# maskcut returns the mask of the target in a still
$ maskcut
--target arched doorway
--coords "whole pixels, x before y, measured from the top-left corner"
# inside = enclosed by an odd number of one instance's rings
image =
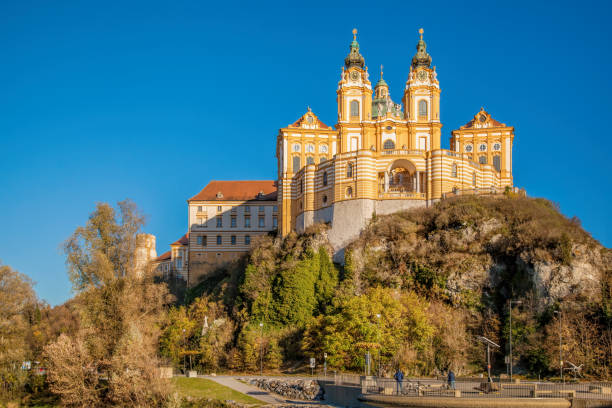
[[[402,195],[410,193],[417,193],[422,191],[421,184],[421,174],[417,170],[415,164],[406,159],[400,159],[391,163],[385,172],[379,175],[381,193],[383,193],[394,195]]]

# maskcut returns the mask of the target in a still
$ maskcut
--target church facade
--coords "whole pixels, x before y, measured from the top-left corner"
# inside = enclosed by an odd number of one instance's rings
[[[416,50],[408,71],[401,105],[392,101],[382,70],[378,82],[373,86],[354,31],[349,53],[344,62],[337,88],[337,122],[334,127],[327,126],[309,109],[297,121],[279,130],[276,143],[277,179],[258,183],[266,185],[239,197],[216,190],[214,186],[223,185],[225,189],[244,190],[249,181],[212,182],[188,203],[189,220],[186,259],[193,260],[193,265],[180,261],[190,285],[223,262],[229,262],[248,251],[251,243],[245,236],[252,235],[246,225],[246,208],[257,208],[269,216],[260,222],[261,232],[276,230],[282,237],[294,231],[299,233],[318,222],[330,225],[328,235],[335,252],[334,260],[341,262],[345,246],[358,235],[374,214],[386,214],[417,207],[426,206],[450,196],[464,194],[499,194],[513,186],[512,155],[514,128],[499,122],[482,108],[463,126],[451,132],[450,149],[441,149],[440,83],[421,31]],[[232,228],[239,228],[243,238],[232,238]],[[237,220],[245,219],[237,224],[232,221],[234,214]],[[231,187],[228,183],[247,183]],[[241,245],[226,245],[237,240]]]
[[[514,129],[493,119],[483,108],[465,125],[451,132],[450,150],[441,149],[440,84],[421,30],[414,57],[408,73],[401,105],[390,99],[389,87],[381,75],[374,88],[354,31],[354,37],[337,86],[337,107],[338,121],[334,128],[327,126],[310,110],[294,123],[280,130],[277,137],[279,224],[282,236],[294,231],[300,232],[316,222],[330,223],[330,240],[340,255],[345,244],[354,239],[374,214],[385,214],[420,206],[426,206],[449,195],[463,194],[498,193],[513,185],[512,172],[512,152]]]

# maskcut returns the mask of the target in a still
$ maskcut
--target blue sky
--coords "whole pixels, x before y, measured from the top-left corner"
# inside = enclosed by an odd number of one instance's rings
[[[1,1],[0,5],[0,260],[35,279],[38,295],[55,305],[72,296],[60,246],[76,227],[84,224],[95,203],[133,199],[148,217],[147,231],[156,235],[159,253],[187,230],[186,200],[212,179],[275,179],[275,140],[278,129],[296,120],[310,106],[327,125],[336,121],[335,89],[355,26],[359,29],[358,40],[374,81],[378,79],[378,67],[383,63],[393,99],[399,103],[421,26],[442,87],[443,147],[448,147],[449,132],[470,120],[482,105],[499,121],[515,126],[514,181],[532,196],[545,197],[559,204],[563,214],[579,217],[587,231],[609,248],[612,244],[611,197],[612,166],[606,121],[611,117],[611,10],[608,2],[404,2],[288,2],[120,1]]]

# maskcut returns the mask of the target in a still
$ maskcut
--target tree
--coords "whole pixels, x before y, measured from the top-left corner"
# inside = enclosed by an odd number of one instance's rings
[[[80,328],[74,336],[63,336],[46,347],[50,387],[56,393],[62,396],[62,402],[68,406],[88,406],[92,400],[101,406],[107,405],[156,406],[165,398],[165,387],[156,372],[159,329],[165,318],[165,305],[170,301],[166,285],[154,283],[151,276],[140,276],[135,273],[135,260],[136,238],[145,220],[131,201],[123,201],[118,204],[119,212],[105,203],[97,204],[85,227],[78,227],[65,244],[65,250],[69,275],[74,289],[78,294],[77,308],[80,315]],[[104,376],[104,381],[91,380],[92,375],[71,375],[71,370],[66,370],[66,364],[82,365],[92,372]],[[69,361],[67,352],[61,350],[79,350],[80,359]],[[71,393],[70,389],[88,389],[80,401],[77,394]]]
[[[347,294],[335,300],[328,315],[318,317],[309,324],[304,335],[303,346],[306,353],[312,355],[321,355],[326,352],[330,366],[342,369],[363,369],[365,351],[371,351],[374,356],[379,356],[383,363],[409,363],[406,359],[407,347],[417,353],[425,351],[430,346],[433,329],[426,316],[427,303],[412,292],[404,293],[386,288],[375,287],[358,296]]]
[[[30,349],[25,341],[30,335],[31,328],[28,319],[28,313],[36,307],[37,298],[32,288],[32,283],[29,278],[6,265],[0,265],[0,399],[15,396],[20,393],[26,380],[26,374],[21,368],[22,362],[32,357]]]

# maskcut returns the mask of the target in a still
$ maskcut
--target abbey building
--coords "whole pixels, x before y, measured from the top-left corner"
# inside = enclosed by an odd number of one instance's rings
[[[337,88],[337,122],[334,127],[327,126],[309,109],[297,121],[279,130],[276,143],[277,179],[268,181],[213,181],[188,202],[188,233],[174,245],[165,260],[158,258],[160,267],[168,269],[180,264],[180,273],[191,286],[211,270],[244,254],[256,236],[276,230],[282,237],[293,231],[301,232],[315,223],[329,224],[329,239],[336,253],[335,260],[342,261],[344,247],[355,238],[374,214],[386,214],[415,207],[426,206],[452,195],[467,194],[499,194],[513,185],[512,170],[512,152],[514,128],[499,122],[482,108],[463,126],[451,132],[450,150],[441,149],[440,83],[421,30],[414,57],[408,71],[401,104],[393,102],[382,72],[374,87],[354,32],[349,54],[345,58]],[[182,256],[173,258],[171,251]]]

